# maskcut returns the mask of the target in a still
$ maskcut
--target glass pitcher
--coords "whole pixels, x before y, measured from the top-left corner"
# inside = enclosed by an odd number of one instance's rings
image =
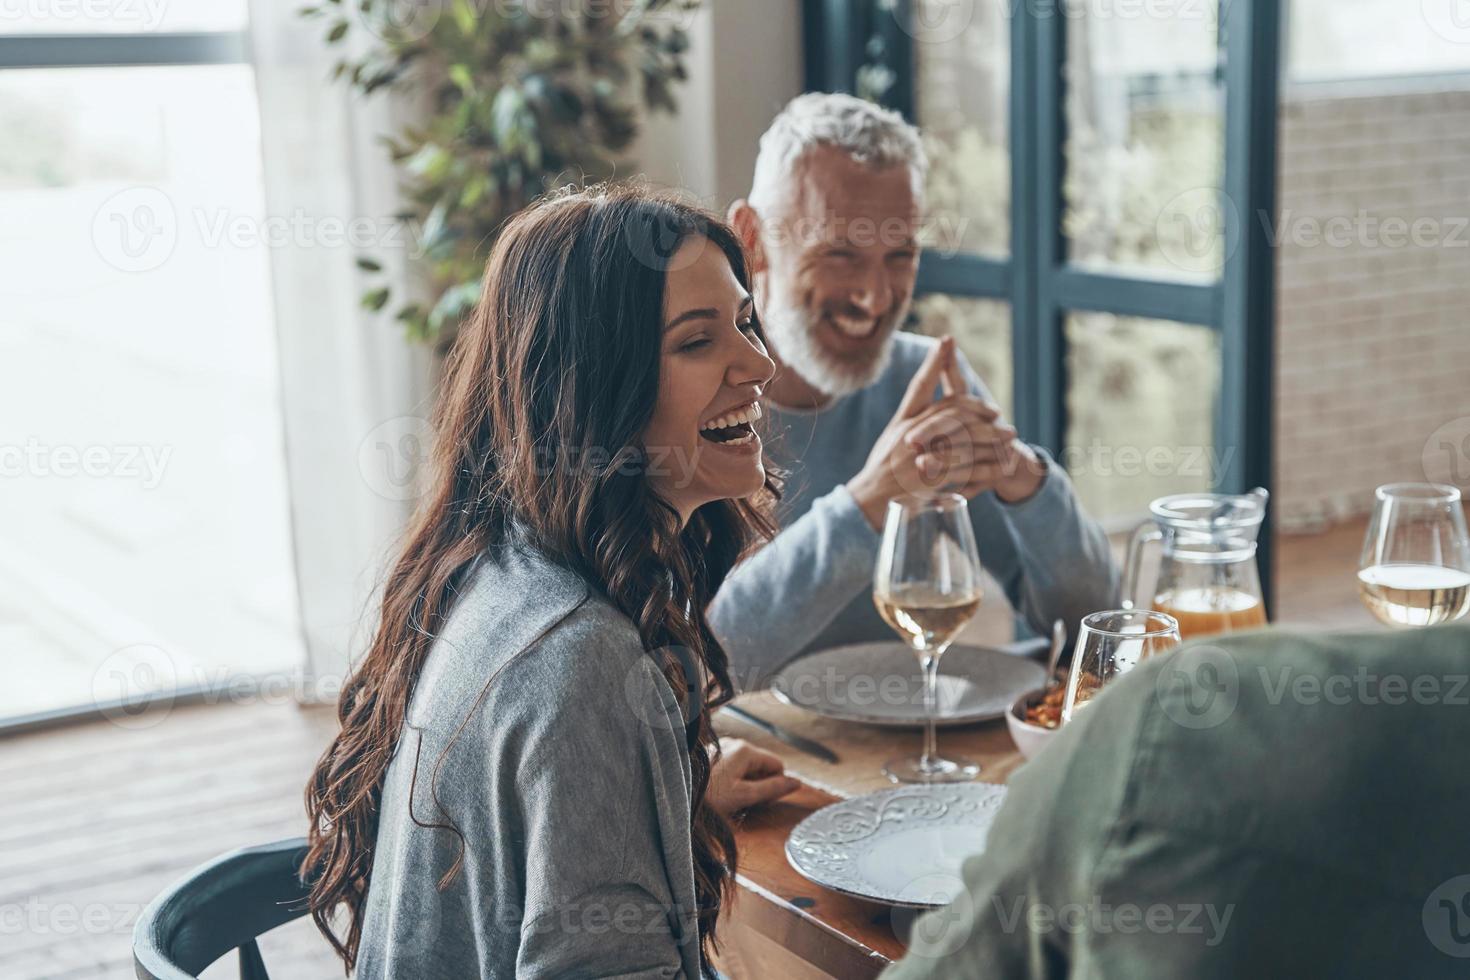
[[[1142,558],[1147,544],[1158,541],[1162,550],[1157,581],[1153,589],[1151,608],[1175,617],[1183,639],[1264,626],[1267,622],[1256,559],[1258,535],[1270,494],[1262,487],[1243,495],[1181,494],[1156,499],[1149,507],[1153,519],[1137,528],[1130,541],[1124,575],[1123,606],[1132,609],[1139,592]]]

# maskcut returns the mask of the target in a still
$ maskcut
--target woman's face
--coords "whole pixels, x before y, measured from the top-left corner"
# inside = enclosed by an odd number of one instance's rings
[[[694,235],[673,255],[666,279],[658,403],[643,439],[649,460],[649,480],[657,494],[677,509],[685,523],[698,507],[715,500],[748,496],[761,490],[765,480],[761,440],[750,424],[761,416],[760,395],[776,370],[758,335],[752,298],[738,281],[722,249],[707,238]]]

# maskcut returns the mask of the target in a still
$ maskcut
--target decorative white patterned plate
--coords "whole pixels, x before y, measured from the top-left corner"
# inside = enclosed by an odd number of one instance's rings
[[[990,825],[1006,796],[1007,788],[983,782],[942,786],[913,786],[879,792],[829,805],[811,814],[793,829],[784,848],[789,862],[796,871],[819,886],[867,900],[911,908],[932,908],[947,904],[964,888],[960,873],[964,859],[983,852]]]
[[[793,661],[775,675],[770,686],[774,694],[785,702],[827,717],[888,727],[911,727],[923,725],[923,675],[917,656],[903,643],[893,641],[857,644],[826,649]],[[1032,660],[993,649],[955,644],[939,660],[937,691],[937,723],[940,727],[966,724],[1002,718],[1017,697],[1042,685],[1046,669]]]

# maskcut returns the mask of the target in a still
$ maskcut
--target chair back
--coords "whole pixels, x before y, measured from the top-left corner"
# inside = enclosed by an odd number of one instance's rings
[[[296,838],[237,850],[206,863],[156,897],[144,910],[134,929],[134,962],[138,980],[195,980],[204,969],[233,950],[239,950],[241,980],[269,980],[255,938],[305,914],[308,888],[297,875],[307,851],[306,838]]]

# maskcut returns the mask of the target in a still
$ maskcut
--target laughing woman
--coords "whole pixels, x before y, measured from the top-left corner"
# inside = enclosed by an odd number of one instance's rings
[[[794,789],[775,758],[746,746],[720,753],[709,711],[732,695],[727,660],[706,623],[705,608],[738,556],[772,531],[765,516],[777,490],[753,427],[762,388],[772,376],[739,245],[724,225],[679,203],[635,189],[601,189],[556,197],[520,214],[502,231],[488,263],[480,304],[455,349],[436,419],[435,475],[386,584],[375,639],[339,701],[340,730],[309,783],[311,913],[359,978],[707,977],[717,915],[736,866],[728,813]]]

